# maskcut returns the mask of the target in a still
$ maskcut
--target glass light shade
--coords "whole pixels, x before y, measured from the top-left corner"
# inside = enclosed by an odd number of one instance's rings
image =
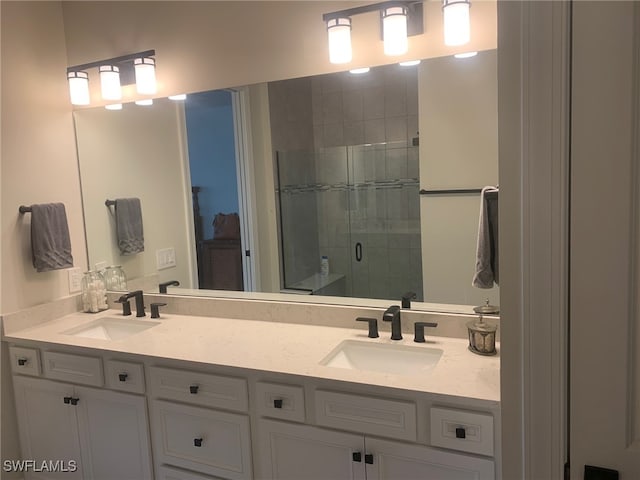
[[[155,94],[157,90],[156,84],[155,65],[155,59],[146,57],[148,58],[138,58],[134,59],[134,63],[136,83],[136,89],[138,93],[146,95]]]
[[[69,72],[67,73],[69,85],[70,99],[73,105],[90,105],[90,98],[87,72],[81,71],[76,72]]]
[[[151,99],[142,99],[144,100],[139,100],[135,101],[135,104],[141,106],[148,106],[153,105],[153,100]]]
[[[383,11],[383,28],[384,50],[385,55],[392,56],[402,55],[408,51],[407,26],[407,12],[405,7],[399,6],[385,8]]]
[[[444,43],[448,46],[456,46],[463,45],[469,42],[470,38],[470,17],[469,13],[470,3],[467,1],[453,0],[454,1],[444,0],[443,6],[444,24]]]
[[[350,73],[358,75],[359,74],[364,74],[369,72],[370,71],[370,67],[361,67],[363,68],[358,68],[349,70]]]
[[[413,60],[401,62],[399,62],[399,65],[405,67],[415,66],[420,64],[421,62],[421,60],[417,59],[419,60]]]
[[[337,64],[349,63],[352,59],[351,32],[351,18],[335,18],[327,21],[327,25],[329,48],[329,57],[330,63]]]
[[[186,94],[178,94],[176,95],[172,95],[168,97],[171,100],[175,101],[179,101],[186,100],[187,96]]]
[[[459,59],[470,58],[475,56],[479,53],[476,51],[472,51],[474,52],[468,52],[455,54],[454,57]]]
[[[110,104],[105,106],[105,109],[110,110],[122,110],[123,107],[121,103],[116,103],[118,104]]]
[[[107,65],[99,66],[102,98],[106,100],[120,100],[122,97],[120,81],[119,69],[117,66]]]

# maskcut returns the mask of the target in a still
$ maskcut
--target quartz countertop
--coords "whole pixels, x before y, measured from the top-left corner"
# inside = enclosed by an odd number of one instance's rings
[[[162,313],[159,319],[124,317],[116,310],[108,310],[97,314],[75,313],[29,328],[5,334],[4,340],[12,343],[37,342],[70,347],[77,347],[198,363],[302,376],[395,388],[412,391],[456,396],[494,402],[500,402],[500,356],[480,356],[469,351],[467,339],[429,336],[426,331],[427,343],[413,343],[413,335],[405,334],[402,341],[390,341],[388,332],[380,332],[380,338],[369,339],[365,330],[314,325],[169,314]],[[337,345],[348,339],[381,344],[401,344],[413,348],[438,348],[443,350],[442,356],[434,368],[427,372],[407,372],[403,374],[392,374],[325,366],[320,363]],[[61,333],[104,317],[161,322],[156,326],[119,340],[106,340],[69,335]]]

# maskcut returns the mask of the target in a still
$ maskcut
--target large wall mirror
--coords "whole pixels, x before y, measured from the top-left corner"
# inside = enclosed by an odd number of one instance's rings
[[[497,51],[488,49],[468,58],[443,57],[427,59],[414,66],[390,65],[375,67],[364,73],[342,72],[219,91],[189,94],[183,102],[157,98],[152,106],[125,105],[121,111],[91,108],[74,111],[90,266],[122,265],[131,286],[157,292],[159,283],[175,280],[181,285],[168,287],[171,293],[376,305],[399,301],[404,292],[416,292],[414,308],[459,311],[486,301],[499,304],[499,288],[481,289],[471,286],[475,269],[481,187],[498,185],[497,112]],[[115,213],[105,200],[138,197],[142,203],[145,252],[122,257],[116,244]]]

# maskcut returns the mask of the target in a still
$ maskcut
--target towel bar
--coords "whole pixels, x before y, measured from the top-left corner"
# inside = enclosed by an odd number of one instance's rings
[[[105,205],[108,207],[113,206],[117,203],[116,202],[115,200],[111,200],[107,199],[105,202]]]
[[[19,213],[22,214],[26,213],[30,213],[32,212],[32,208],[31,206],[27,206],[21,205],[19,208]]]

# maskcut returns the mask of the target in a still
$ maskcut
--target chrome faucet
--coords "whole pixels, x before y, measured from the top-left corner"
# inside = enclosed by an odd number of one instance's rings
[[[143,290],[136,290],[123,295],[118,299],[118,303],[123,303],[123,315],[127,315],[125,305],[128,305],[128,299],[135,297],[136,309],[136,317],[145,317],[145,310],[143,294]],[[130,313],[130,307],[129,309],[129,315]]]
[[[384,312],[383,317],[383,321],[387,322],[391,322],[391,340],[400,340],[403,338],[401,333],[402,329],[401,327],[400,308],[398,305],[392,305]]]

